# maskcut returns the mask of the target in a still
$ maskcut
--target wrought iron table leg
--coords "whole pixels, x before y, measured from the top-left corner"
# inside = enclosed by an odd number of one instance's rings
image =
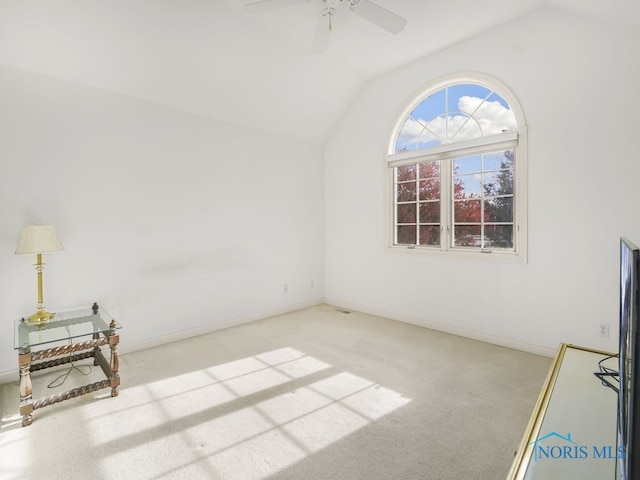
[[[31,425],[32,421],[33,404],[32,391],[32,385],[30,373],[31,363],[31,354],[30,349],[21,349],[19,355],[19,360],[20,382],[19,388],[20,396],[20,413],[22,416],[22,426],[26,426]]]
[[[99,340],[100,336],[99,333],[94,333],[93,335],[93,339],[95,340]],[[98,366],[98,363],[97,358],[96,360],[94,355],[94,361],[93,365],[96,366]],[[95,347],[94,350],[94,351],[99,349],[99,347]]]
[[[111,396],[115,397],[119,395],[119,388],[120,380],[118,372],[119,368],[119,362],[117,350],[117,345],[119,341],[119,336],[116,329],[117,324],[113,319],[110,324],[109,347],[110,345],[110,369],[111,373],[110,377],[111,385]]]

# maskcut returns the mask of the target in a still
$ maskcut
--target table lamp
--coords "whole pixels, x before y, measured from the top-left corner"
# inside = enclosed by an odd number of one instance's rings
[[[23,227],[21,231],[16,254],[37,254],[37,260],[35,266],[37,273],[38,297],[38,304],[37,311],[27,318],[30,323],[41,323],[48,322],[55,314],[44,311],[43,296],[43,287],[42,274],[44,267],[42,260],[42,254],[57,251],[63,250],[63,246],[58,239],[53,225],[32,225]]]

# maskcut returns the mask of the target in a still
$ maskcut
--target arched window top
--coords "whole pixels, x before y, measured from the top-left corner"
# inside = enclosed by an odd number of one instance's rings
[[[517,102],[507,89],[494,79],[481,78],[477,73],[469,76],[449,78],[440,81],[435,84],[409,108],[402,118],[396,132],[390,153],[396,153],[428,149],[449,144],[468,141],[518,131],[519,106],[512,104]]]
[[[527,249],[527,182],[527,138],[525,117],[517,99],[507,86],[486,75],[475,73],[458,73],[436,80],[425,87],[399,118],[391,135],[385,160],[390,173],[388,190],[392,195],[390,205],[388,239],[389,248],[463,256],[470,255],[478,258],[526,261]]]

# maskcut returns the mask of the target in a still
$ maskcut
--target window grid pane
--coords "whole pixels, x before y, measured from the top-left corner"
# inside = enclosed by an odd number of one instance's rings
[[[415,245],[440,246],[441,198],[440,161],[433,161],[395,168],[395,204],[394,213],[395,235],[395,245]]]
[[[452,175],[452,213],[453,233],[450,246],[481,249],[514,249],[514,149],[499,152],[490,152],[464,157],[454,158],[451,163]]]
[[[409,110],[396,126],[386,160],[392,174],[388,176],[393,194],[390,231],[394,245],[413,247],[428,247],[432,250],[459,251],[461,256],[478,255],[482,252],[496,251],[501,260],[516,256],[526,261],[527,245],[526,199],[527,137],[523,114],[517,100],[507,87],[490,78],[453,77],[436,82]],[[514,168],[516,152],[518,156],[518,169]]]
[[[440,229],[439,225],[421,225],[419,228],[419,245],[440,246]]]

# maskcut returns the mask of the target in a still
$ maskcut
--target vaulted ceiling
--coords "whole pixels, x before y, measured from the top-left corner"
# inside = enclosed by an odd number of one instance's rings
[[[462,0],[372,0],[377,4],[407,19],[407,27],[395,36],[356,15],[340,0],[327,0],[336,6],[328,50],[313,54],[311,47],[320,11],[327,6],[324,0],[313,0],[263,13],[247,14],[243,0],[0,0],[0,65],[21,69],[137,98],[321,146],[334,125],[365,82],[394,68],[435,52],[535,10],[549,6],[569,9],[579,13],[602,16],[640,26],[640,3],[635,0]]]

